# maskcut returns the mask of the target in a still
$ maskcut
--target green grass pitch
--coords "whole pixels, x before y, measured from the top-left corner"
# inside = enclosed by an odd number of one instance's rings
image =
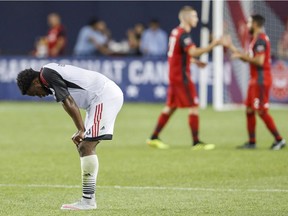
[[[145,143],[156,123],[162,104],[125,104],[116,122],[113,141],[102,142],[97,149],[100,166],[97,184],[97,210],[81,212],[64,212],[59,209],[62,204],[77,201],[81,195],[80,161],[74,145],[70,139],[71,135],[76,131],[72,121],[59,104],[55,103],[44,103],[36,102],[32,103],[0,102],[1,137],[0,146],[0,215],[7,216],[13,215],[30,216],[39,215],[44,216],[69,215],[121,215],[125,216],[192,215],[246,216],[251,215],[288,215],[288,154],[287,149],[275,152],[269,150],[273,138],[257,116],[257,128],[258,150],[236,150],[235,146],[243,143],[247,138],[245,127],[244,110],[239,110],[224,112],[215,112],[210,108],[200,111],[200,136],[203,141],[217,144],[216,149],[211,151],[190,151],[191,139],[187,117],[187,110],[178,110],[172,118],[161,135],[162,140],[171,145],[171,150],[160,150],[149,148]],[[271,113],[282,135],[287,139],[288,135],[287,123],[288,113],[286,109],[273,109]]]

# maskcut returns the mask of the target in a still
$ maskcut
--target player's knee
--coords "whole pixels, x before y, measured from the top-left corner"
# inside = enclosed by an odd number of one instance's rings
[[[199,111],[198,107],[192,107],[194,108],[190,108],[189,111],[189,115],[199,115]]]
[[[251,108],[247,108],[246,110],[246,114],[249,115],[254,115],[255,113],[253,109]]]
[[[95,154],[95,149],[96,145],[100,142],[99,141],[93,142],[84,141],[82,142],[78,145],[78,150],[80,157],[82,157],[90,155]]]
[[[79,153],[80,157],[82,157],[86,154],[87,150],[86,146],[82,144],[84,143],[82,141],[77,147],[77,149]]]
[[[162,113],[164,113],[168,115],[172,115],[176,109],[177,108],[173,108],[166,106],[165,106],[162,111]]]

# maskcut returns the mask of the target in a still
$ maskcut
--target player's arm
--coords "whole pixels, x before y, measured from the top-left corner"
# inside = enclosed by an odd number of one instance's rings
[[[43,68],[42,75],[45,80],[48,84],[51,89],[53,89],[53,93],[55,97],[57,102],[62,102],[62,105],[65,110],[73,120],[76,127],[78,131],[74,134],[72,138],[73,142],[77,145],[82,141],[84,137],[84,133],[85,129],[84,125],[79,108],[70,94],[68,90],[68,88],[65,82],[58,72],[50,68]]]
[[[203,68],[207,66],[207,63],[201,61],[195,58],[191,58],[190,61],[191,63],[196,64],[199,68]]]
[[[233,43],[230,35],[224,35],[223,37],[222,35],[221,42],[224,47],[226,47],[232,51],[232,53],[240,52],[235,46]]]
[[[232,54],[232,58],[237,58],[241,59],[241,60],[255,65],[258,66],[262,67],[264,63],[265,59],[265,54],[263,53],[264,54],[259,54],[253,57],[251,57],[247,54],[242,53],[238,52],[236,52]]]
[[[75,144],[78,144],[83,140],[84,136],[85,129],[81,114],[79,108],[71,95],[69,95],[62,101],[62,105],[65,110],[73,120],[75,125],[78,130],[73,136],[72,139]]]
[[[254,65],[262,67],[264,64],[265,59],[265,55],[266,45],[267,47],[266,41],[262,39],[258,39],[255,43],[254,48],[253,46],[253,51],[255,52],[254,56],[251,56],[247,54],[239,52],[238,51],[232,54],[232,58],[237,58],[241,59],[241,60],[249,63]]]
[[[216,39],[212,41],[208,46],[200,48],[195,46],[191,46],[188,50],[188,54],[192,57],[198,57],[205,53],[209,52],[216,46],[220,44],[220,40],[216,40]]]
[[[230,44],[226,46],[226,47],[230,49],[232,52],[233,53],[240,53],[240,50],[237,49],[233,43]],[[225,45],[224,44],[224,46],[225,46]]]
[[[62,105],[65,110],[70,116],[73,120],[76,127],[79,131],[85,131],[84,123],[83,122],[80,111],[72,96],[70,94],[67,98],[62,101]]]

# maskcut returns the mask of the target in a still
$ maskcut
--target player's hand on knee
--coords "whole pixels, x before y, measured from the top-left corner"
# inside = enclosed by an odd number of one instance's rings
[[[71,138],[75,145],[77,145],[77,146],[83,141],[84,137],[84,131],[77,131],[77,132],[73,134],[72,138]]]

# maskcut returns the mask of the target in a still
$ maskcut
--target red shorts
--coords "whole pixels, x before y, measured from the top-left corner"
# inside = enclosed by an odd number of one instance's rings
[[[251,108],[254,110],[267,110],[269,107],[269,94],[270,86],[268,85],[250,84],[249,83],[247,97],[246,102],[246,106]]]
[[[195,86],[192,82],[188,82],[187,84],[171,84],[168,86],[168,90],[167,95],[166,105],[170,107],[184,108],[191,107],[197,107],[199,102]]]

